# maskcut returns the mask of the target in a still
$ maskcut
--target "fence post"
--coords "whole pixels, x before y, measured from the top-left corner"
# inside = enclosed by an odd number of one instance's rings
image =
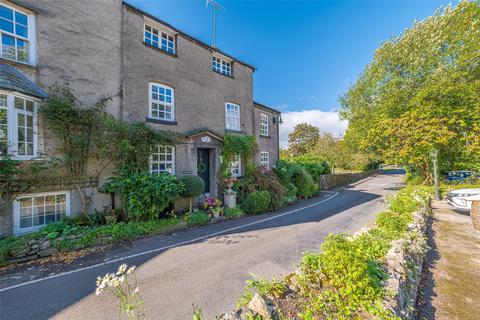
[[[473,200],[470,212],[470,214],[472,221],[474,229],[480,231],[480,200]]]

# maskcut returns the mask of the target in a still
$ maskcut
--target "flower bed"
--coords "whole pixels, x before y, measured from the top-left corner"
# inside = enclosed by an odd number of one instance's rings
[[[80,226],[70,222],[60,222],[49,225],[34,233],[18,237],[11,237],[0,240],[0,264],[25,262],[52,255],[58,252],[80,249],[96,245],[103,245],[122,240],[138,238],[138,237],[160,233],[170,232],[178,229],[187,227],[187,223],[182,218],[176,217],[171,218],[151,220],[143,222],[132,221],[127,223],[123,222],[106,225]]]

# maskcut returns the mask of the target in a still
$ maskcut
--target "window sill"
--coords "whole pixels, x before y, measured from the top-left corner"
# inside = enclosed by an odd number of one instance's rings
[[[147,122],[160,124],[169,125],[176,125],[178,124],[177,121],[173,121],[157,119],[153,118],[147,117],[145,121]]]
[[[164,50],[156,47],[145,42],[143,42],[144,46],[155,50],[159,52],[172,57],[177,58],[177,54],[175,53],[171,53]]]
[[[219,74],[228,78],[235,79],[233,76],[234,75],[228,75],[212,69],[213,72],[217,74]]]
[[[3,63],[14,66],[27,68],[33,70],[37,69],[36,68],[36,66],[28,63],[22,62],[17,61],[6,58],[0,57],[0,62]]]
[[[260,134],[259,136],[260,138],[271,139],[271,136],[267,135],[264,135]]]
[[[225,132],[230,133],[236,133],[241,134],[244,132],[241,130],[235,130],[229,129],[225,129]]]

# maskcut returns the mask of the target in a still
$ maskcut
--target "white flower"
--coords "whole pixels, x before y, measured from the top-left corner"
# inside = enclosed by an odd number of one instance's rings
[[[132,274],[134,271],[136,267],[134,266],[133,266],[129,268],[127,272],[127,274]]]
[[[132,295],[133,296],[139,292],[139,288],[137,287],[133,290]]]
[[[117,274],[118,275],[122,274],[126,272],[127,266],[126,264],[122,264],[118,269]]]

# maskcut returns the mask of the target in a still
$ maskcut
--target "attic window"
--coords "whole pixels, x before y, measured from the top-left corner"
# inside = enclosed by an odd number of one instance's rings
[[[175,54],[175,41],[173,36],[166,33],[160,31],[150,26],[145,25],[144,36],[144,42],[171,54]]]
[[[212,60],[212,70],[219,73],[229,76],[231,76],[231,63],[227,61],[221,59],[217,57],[213,57]]]

